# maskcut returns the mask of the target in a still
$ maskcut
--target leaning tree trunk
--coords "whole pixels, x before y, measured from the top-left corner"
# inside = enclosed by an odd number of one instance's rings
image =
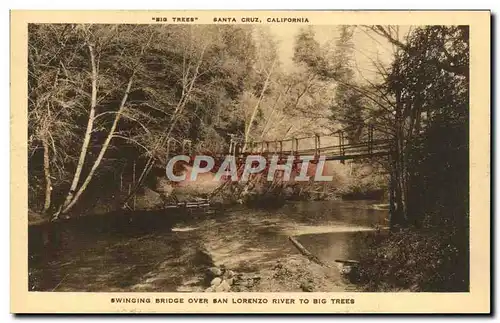
[[[61,209],[67,210],[69,205],[73,199],[81,174],[85,161],[90,141],[94,123],[95,118],[95,114],[97,103],[97,94],[98,90],[97,83],[98,73],[95,55],[92,45],[89,44],[88,47],[90,55],[91,65],[91,101],[89,114],[87,126],[83,142],[74,176],[68,193],[64,202],[61,207],[59,211],[54,214],[54,218],[58,218]]]
[[[71,201],[67,206],[63,208],[62,213],[68,212],[75,204],[79,199],[81,195],[85,190],[90,182],[96,170],[100,164],[106,152],[113,137],[116,128],[122,114],[125,108],[125,105],[133,82],[134,72],[130,77],[124,94],[121,101],[120,106],[117,112],[113,123],[106,139],[102,146],[98,156],[84,182]]]
[[[61,205],[57,213],[55,214],[53,219],[57,219],[60,213],[66,213],[73,207],[87,187],[92,179],[96,170],[99,166],[105,154],[114,135],[118,123],[124,110],[137,68],[145,49],[149,44],[153,36],[151,36],[146,45],[142,47],[140,56],[138,58],[128,82],[127,86],[109,133],[105,140],[97,158],[92,165],[91,169],[80,188],[75,195],[75,190],[78,184],[90,140],[90,136],[92,132],[93,125],[95,118],[95,110],[97,103],[97,80],[98,70],[95,58],[95,54],[92,46],[88,45],[91,60],[92,72],[92,84],[91,107],[88,124],[78,165],[72,185],[67,197],[65,203]]]

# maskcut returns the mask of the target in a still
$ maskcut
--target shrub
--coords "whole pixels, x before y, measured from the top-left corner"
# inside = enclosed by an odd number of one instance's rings
[[[448,229],[444,230],[433,227],[429,227],[420,230],[410,229],[403,229],[387,234],[379,233],[357,240],[365,246],[358,249],[361,263],[359,270],[358,282],[365,291],[399,291],[397,290],[432,292],[453,292],[468,291],[468,238],[457,231]]]

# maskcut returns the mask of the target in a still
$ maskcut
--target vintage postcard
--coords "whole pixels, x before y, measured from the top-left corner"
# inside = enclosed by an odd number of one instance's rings
[[[490,11],[11,11],[11,311],[17,313],[490,313]]]

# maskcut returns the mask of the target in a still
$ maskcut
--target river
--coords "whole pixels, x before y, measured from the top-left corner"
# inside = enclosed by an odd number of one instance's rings
[[[234,207],[208,215],[202,214],[193,215],[150,213],[127,216],[96,216],[64,223],[53,229],[57,238],[45,246],[36,227],[30,228],[29,241],[29,289],[37,291],[84,291],[101,292],[124,291],[202,291],[207,287],[203,274],[209,266],[224,266],[237,272],[254,273],[263,277],[262,283],[249,291],[293,291],[300,287],[294,281],[305,277],[316,284],[315,291],[341,291],[351,288],[348,283],[343,282],[337,269],[318,269],[301,254],[287,238],[293,236],[312,253],[326,263],[333,264],[335,259],[357,259],[357,251],[352,242],[355,234],[373,232],[375,226],[387,226],[388,211],[371,209],[371,201],[313,201],[309,202],[288,202],[282,207],[271,209],[257,209]],[[285,275],[289,278],[280,282]]]

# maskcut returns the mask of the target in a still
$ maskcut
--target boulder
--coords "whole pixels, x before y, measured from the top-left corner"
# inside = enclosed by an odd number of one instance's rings
[[[210,284],[212,285],[210,286],[217,286],[221,284],[222,280],[220,277],[217,277],[213,279]]]
[[[231,287],[230,286],[227,282],[228,281],[224,280],[216,287],[215,288],[215,292],[227,292],[229,291]]]
[[[308,281],[306,281],[301,283],[300,288],[305,292],[312,292],[314,291],[314,287],[312,282]]]

